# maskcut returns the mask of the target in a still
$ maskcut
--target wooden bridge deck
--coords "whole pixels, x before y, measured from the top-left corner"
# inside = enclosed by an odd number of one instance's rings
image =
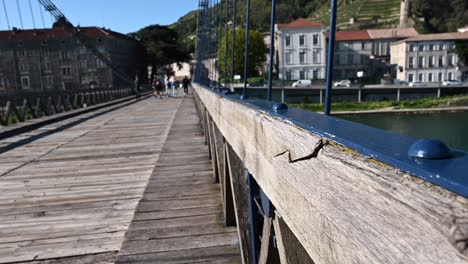
[[[119,262],[126,263],[144,262],[150,255],[144,253],[155,252],[160,264],[174,259],[179,263],[194,262],[191,256],[200,258],[195,252],[211,252],[217,255],[221,249],[225,250],[220,256],[233,256],[237,254],[236,237],[232,229],[223,229],[220,223],[220,197],[215,185],[209,184],[211,170],[207,157],[207,147],[203,145],[192,99],[148,99],[111,111],[107,108],[43,127],[26,134],[0,141],[0,263],[114,263],[128,229],[127,238],[119,255]],[[199,189],[193,189],[184,183],[207,183],[195,185]],[[210,250],[214,243],[227,246]],[[183,221],[196,227],[192,230],[184,226]],[[172,252],[186,257],[169,256]],[[138,212],[132,221],[137,204]],[[188,210],[190,204],[198,204]],[[145,197],[139,204],[144,192]]]

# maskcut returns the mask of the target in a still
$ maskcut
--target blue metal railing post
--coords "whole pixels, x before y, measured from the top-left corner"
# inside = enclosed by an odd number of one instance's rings
[[[276,0],[272,0],[271,12],[270,29],[270,50],[269,57],[270,55],[269,67],[268,88],[268,100],[271,101],[272,99],[272,79],[273,73],[274,43],[274,37],[275,39],[274,33],[275,29],[276,5]]]
[[[329,34],[328,55],[327,62],[326,85],[325,108],[325,114],[330,116],[331,100],[331,94],[333,74],[334,53],[335,39],[336,22],[337,4],[337,0],[332,0],[331,3],[330,27]]]
[[[241,97],[242,99],[246,99],[248,98],[247,91],[247,74],[248,68],[247,70],[248,62],[248,49],[249,41],[250,21],[250,0],[247,0],[247,4],[246,11],[247,12],[246,17],[246,27],[245,42],[244,67],[244,74],[243,79],[244,77],[244,82],[243,93]]]
[[[218,26],[219,30],[218,35],[218,46],[219,44],[218,54],[221,50],[222,32],[222,28],[221,24],[222,20],[221,18],[222,8],[222,1],[220,0],[218,3]],[[221,66],[218,59],[218,81],[217,79],[218,84],[218,88],[221,88],[221,81],[220,74]],[[221,56],[218,57],[221,58]]]
[[[224,58],[225,62],[224,77],[224,88],[228,87],[227,86],[227,82],[228,58],[228,32],[229,28],[228,24],[229,6],[229,2],[230,1],[226,0],[225,20],[225,43]]]
[[[234,60],[235,54],[235,41],[236,35],[235,37],[236,31],[236,25],[237,7],[237,0],[233,0],[233,12],[232,31],[232,44],[231,57],[232,55],[231,62],[231,83],[233,86],[234,82],[234,77],[235,71],[234,73],[234,68],[235,58]]]

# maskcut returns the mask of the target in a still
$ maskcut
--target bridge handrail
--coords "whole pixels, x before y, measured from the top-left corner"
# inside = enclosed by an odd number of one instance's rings
[[[5,93],[0,93],[0,126],[8,126],[12,121],[17,122],[24,122],[25,120],[48,116],[67,111],[106,102],[128,96],[132,94],[132,90],[128,88],[110,89],[112,88],[104,88],[100,89],[84,89],[69,91],[58,91],[54,90],[48,91],[25,91]]]
[[[276,213],[286,224],[310,257],[316,263],[467,263],[466,239],[468,232],[468,174],[468,154],[452,149],[454,156],[448,159],[436,160],[413,159],[408,156],[408,150],[416,139],[331,117],[292,108],[282,112],[275,112],[272,108],[274,103],[259,99],[241,100],[238,95],[216,92],[198,84],[194,84],[195,94],[208,117],[202,116],[205,123],[212,120],[214,131],[219,131],[223,139],[234,151],[276,209]]]

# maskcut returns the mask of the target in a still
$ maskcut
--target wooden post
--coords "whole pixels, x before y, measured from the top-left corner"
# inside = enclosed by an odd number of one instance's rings
[[[250,226],[248,188],[245,177],[244,164],[234,151],[229,143],[226,143],[226,150],[232,195],[237,228],[239,239],[240,249],[243,263],[251,263],[252,257],[252,243],[250,239]]]
[[[360,103],[362,99],[361,87],[360,89],[359,87],[358,92],[358,102]]]
[[[437,89],[437,98],[440,98],[441,96],[441,89],[439,86]]]
[[[284,101],[285,97],[284,88],[282,88],[281,91],[281,102],[284,103],[285,99]]]
[[[400,102],[400,88],[397,88],[397,102]]]

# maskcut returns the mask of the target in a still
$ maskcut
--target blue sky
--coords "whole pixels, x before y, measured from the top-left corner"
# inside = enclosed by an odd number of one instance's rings
[[[122,33],[126,33],[133,32],[148,25],[155,24],[167,25],[175,22],[189,11],[197,9],[198,0],[51,0],[56,5],[74,25],[89,26],[103,26]],[[36,28],[43,28],[43,25],[38,0],[18,0],[20,7],[24,29],[33,28],[32,18],[34,17]],[[6,5],[10,26],[21,28],[21,24],[17,4],[17,0],[0,0],[0,30],[7,30],[8,28],[2,1],[4,1]],[[45,11],[43,11],[44,23],[46,27],[51,27],[51,16]],[[31,16],[29,1],[31,2],[34,16]]]

